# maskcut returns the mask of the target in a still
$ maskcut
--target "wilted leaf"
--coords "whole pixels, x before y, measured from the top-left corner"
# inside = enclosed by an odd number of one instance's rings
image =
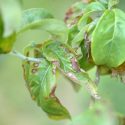
[[[77,22],[81,16],[84,10],[87,5],[88,4],[83,1],[79,1],[81,2],[77,2],[70,7],[67,11],[65,17],[65,21],[67,25],[68,23],[68,26],[70,26],[74,24],[74,23],[78,23]]]
[[[91,45],[92,51],[92,55],[94,62],[98,65],[105,65],[109,67],[117,67],[122,64],[125,60],[125,53],[124,55],[125,49],[125,30],[124,32],[125,26],[125,13],[118,9],[113,9],[115,10],[106,10],[105,12],[98,23],[93,33],[92,38],[92,47]]]
[[[56,81],[56,67],[45,59],[43,57],[41,60],[41,63],[36,63],[24,61],[23,63],[24,73],[24,77],[26,81],[27,86],[30,92],[32,99],[36,101],[39,106],[45,111],[50,118],[57,120],[70,118],[69,112],[67,110],[60,102],[56,96],[55,97]],[[41,53],[36,52],[35,57],[41,57]],[[28,56],[30,55],[28,55],[30,51],[28,51],[26,49],[26,55]]]
[[[64,43],[67,40],[68,36],[68,30],[65,24],[61,21],[54,19],[52,19],[53,17],[49,12],[44,9],[40,8],[36,8],[32,9],[29,9],[24,11],[22,15],[23,15],[21,24],[19,26],[17,30],[17,34],[30,29],[42,29],[48,32],[52,35],[54,39],[59,39],[63,41]]]

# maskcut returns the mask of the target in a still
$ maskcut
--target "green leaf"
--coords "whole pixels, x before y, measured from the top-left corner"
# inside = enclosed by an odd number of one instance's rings
[[[17,32],[23,32],[21,31],[26,30],[33,27],[36,28],[34,27],[39,27],[40,23],[40,21],[44,19],[48,19],[53,18],[53,14],[52,16],[46,9],[40,8],[34,8],[32,9],[28,9],[23,11],[22,14],[22,18],[21,23],[18,28],[19,31]]]
[[[90,23],[85,26],[79,32],[77,32],[77,34],[76,33],[72,40],[70,41],[71,46],[74,48],[74,47],[79,47],[82,41],[84,41],[86,32],[90,36],[91,35],[95,27],[96,27],[96,25],[99,19],[98,18],[92,21],[91,23]],[[77,30],[76,30],[77,31]],[[71,32],[71,31],[70,32]]]
[[[79,63],[80,67],[86,71],[87,71],[93,68],[95,65],[94,63],[84,57],[82,57],[79,61]]]
[[[74,51],[68,46],[60,42],[46,41],[48,42],[44,43],[42,50],[43,55],[48,59],[46,60],[52,61],[54,65],[56,65],[58,68],[64,75],[75,83],[80,84],[85,84],[88,90],[94,98],[99,99],[99,97],[97,93],[97,89],[96,85],[89,77],[87,73],[80,69],[78,62],[77,64],[77,59]]]
[[[1,0],[0,3],[0,5],[2,17],[4,24],[4,32],[3,36],[6,37],[8,37],[15,32],[15,30],[19,24],[21,19],[21,8],[18,0]]]
[[[24,11],[23,14],[22,21],[17,30],[17,34],[18,34],[27,30],[32,29],[42,29],[50,33],[51,34],[53,39],[59,39],[63,41],[63,42],[67,41],[68,37],[68,30],[65,24],[64,23],[64,22],[54,19],[52,19],[53,17],[49,12],[44,9],[40,8],[35,8],[33,9],[29,9]]]
[[[83,40],[84,38],[84,37],[87,27],[83,27],[79,32],[80,33],[77,33],[74,37],[74,38],[71,42],[72,47],[79,47],[79,46]]]
[[[71,47],[72,44],[72,41],[79,32],[77,25],[76,24],[70,28],[69,29],[68,39],[68,43]]]
[[[80,45],[82,54],[82,58],[79,59],[79,63],[80,67],[86,71],[89,70],[95,66],[95,65],[92,59],[90,52],[88,52],[88,50],[85,45],[86,44],[82,44]]]
[[[85,26],[88,22],[87,22],[90,16],[91,17],[92,15],[96,16],[94,18],[97,16],[97,17],[101,15],[99,13],[98,15],[99,12],[103,12],[105,9],[105,7],[103,6],[104,5],[99,2],[93,2],[89,4],[88,5],[84,11],[84,13],[78,24],[78,28],[81,29]],[[97,12],[97,15],[96,14]]]
[[[99,2],[93,2],[89,4],[88,5],[85,9],[85,11],[84,9],[85,13],[87,13],[93,11],[100,11],[105,10],[105,7],[103,6],[104,5]]]
[[[105,65],[109,67],[117,67],[122,64],[125,60],[125,53],[124,55],[125,47],[125,30],[124,32],[125,26],[125,13],[118,9],[113,9],[115,10],[106,10],[104,14],[103,14],[94,31],[92,37],[92,46],[91,44],[92,51],[92,55],[94,62],[98,65]]]
[[[57,85],[56,82],[56,67],[45,59],[43,58],[41,58],[41,62],[39,63],[28,62],[26,61],[23,62],[24,76],[27,86],[31,95],[32,99],[36,101],[39,107],[40,106],[43,110],[43,111],[47,113],[48,117],[49,117],[52,119],[58,120],[63,119],[69,119],[70,117],[69,113],[65,107],[63,106],[55,95],[55,90]],[[35,53],[34,53],[36,58],[41,57],[41,53],[37,52],[34,47],[33,49]],[[25,53],[28,57],[30,53],[29,48],[26,48]]]
[[[100,2],[104,4],[108,4],[108,0],[97,0]]]

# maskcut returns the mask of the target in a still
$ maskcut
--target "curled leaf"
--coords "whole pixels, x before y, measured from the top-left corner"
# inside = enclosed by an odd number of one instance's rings
[[[24,76],[26,83],[27,86],[31,95],[32,99],[36,101],[38,105],[42,108],[44,112],[46,112],[49,117],[56,120],[65,119],[69,119],[70,117],[69,113],[65,107],[63,106],[55,95],[55,90],[57,85],[56,82],[56,75],[55,73],[56,69],[55,69],[56,67],[45,59],[43,57],[41,60],[41,63],[37,63],[29,62],[25,61],[23,62]],[[37,57],[41,57],[41,53],[38,53],[40,52],[34,50],[34,55],[37,59]],[[26,48],[26,50],[25,54],[28,56],[29,56],[30,50],[29,48]]]
[[[94,98],[99,99],[100,97],[98,96],[96,84],[91,80],[87,73],[80,69],[79,64],[78,64],[76,56],[72,49],[66,45],[59,42],[56,42],[50,41],[46,43],[43,46],[42,52],[43,54],[47,59],[47,60],[52,61],[55,66],[56,64],[56,68],[57,66],[58,68],[64,75],[75,83],[78,84],[85,84],[88,90]]]

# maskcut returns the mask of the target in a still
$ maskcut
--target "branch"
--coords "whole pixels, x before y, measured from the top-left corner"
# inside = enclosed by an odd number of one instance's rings
[[[39,58],[27,57],[20,53],[14,50],[10,52],[12,53],[9,53],[23,60],[24,61],[37,62],[38,63],[42,61],[42,58]]]

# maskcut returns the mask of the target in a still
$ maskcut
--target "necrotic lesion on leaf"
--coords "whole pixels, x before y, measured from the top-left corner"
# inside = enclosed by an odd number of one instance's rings
[[[36,101],[39,106],[45,111],[50,118],[58,120],[61,119],[70,119],[70,115],[66,108],[60,103],[59,99],[55,96],[56,82],[55,66],[49,62],[44,58],[43,58],[40,63],[37,63],[26,61],[23,62],[24,76],[27,86],[31,95],[32,99]],[[36,58],[41,57],[41,54],[37,54],[40,52],[36,52],[36,49],[34,55]],[[30,56],[30,52],[31,52],[29,48],[28,47],[28,51],[25,52],[26,56]]]
[[[98,96],[96,84],[92,81],[86,72],[81,69],[77,61],[77,60],[74,50],[70,47],[58,41],[59,42],[55,42],[50,40],[51,41],[47,41],[43,46],[42,51],[43,55],[48,59],[46,60],[52,61],[54,65],[58,66],[57,67],[64,75],[75,83],[80,84],[86,84],[86,85],[88,89],[88,90],[94,98],[99,99],[100,97]]]

